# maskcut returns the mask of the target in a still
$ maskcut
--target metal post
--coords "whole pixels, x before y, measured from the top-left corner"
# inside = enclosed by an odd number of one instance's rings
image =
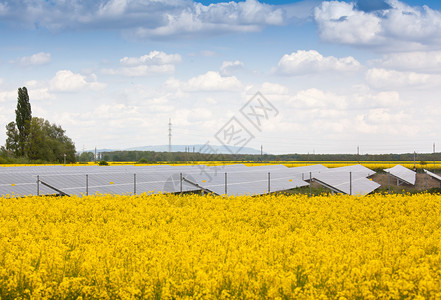
[[[271,187],[270,182],[271,181],[270,176],[270,172],[268,172],[268,193],[272,192],[271,191]]]
[[[349,172],[350,177],[349,175],[350,179],[350,195],[352,195],[352,172]]]
[[[134,194],[135,196],[137,192],[136,189],[136,174],[134,174]]]
[[[86,174],[86,196],[88,196],[88,174]]]
[[[227,195],[227,190],[228,192],[227,187],[227,174],[225,171],[225,195]]]
[[[181,172],[180,174],[180,193],[182,193],[183,189],[183,176]]]
[[[40,180],[39,179],[39,175],[37,175],[37,196],[41,195],[40,194],[40,190],[39,186]]]
[[[311,188],[312,182],[312,172],[309,172],[310,177],[309,178],[309,182],[310,194],[310,198],[312,195],[312,186]],[[303,177],[303,174],[302,175]]]
[[[388,193],[390,194],[391,193],[390,188],[391,182],[390,178],[391,176],[389,171],[388,174]]]

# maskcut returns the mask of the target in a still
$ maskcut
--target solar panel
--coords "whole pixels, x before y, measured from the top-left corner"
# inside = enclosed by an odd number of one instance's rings
[[[300,174],[302,180],[309,180],[311,176],[311,178],[313,178],[315,174],[329,170],[328,168],[320,164],[318,164],[316,165],[305,166],[299,167],[294,167],[290,168],[292,172],[294,172]]]
[[[416,179],[416,172],[413,171],[407,168],[400,165],[397,165],[391,168],[385,169],[384,170],[384,171],[390,174],[396,178],[397,178],[397,182],[399,186],[399,180],[408,184],[415,185]]]
[[[315,175],[314,180],[320,184],[330,189],[335,192],[340,193],[352,195],[364,195],[368,194],[372,192],[381,185],[365,177],[365,173],[350,172],[344,171],[333,171],[331,172],[320,173]]]
[[[429,171],[424,169],[424,171],[427,175],[431,176],[431,177],[439,182],[440,182],[440,188],[441,186],[441,176]]]
[[[237,196],[244,195],[259,195],[271,192],[286,190],[309,185],[301,179],[298,174],[290,171],[291,168],[277,166],[268,166],[270,168],[265,168],[266,166],[258,166],[256,167],[247,167],[246,169],[227,172],[222,172],[214,171],[209,168],[204,172],[199,174],[193,173],[193,179],[189,179],[185,176],[186,181],[190,182],[196,186],[219,195]]]
[[[328,169],[330,173],[331,172],[351,172],[354,174],[365,174],[362,176],[366,177],[369,177],[375,174],[376,174],[376,172],[366,167],[359,164],[355,165],[354,165],[339,167]]]

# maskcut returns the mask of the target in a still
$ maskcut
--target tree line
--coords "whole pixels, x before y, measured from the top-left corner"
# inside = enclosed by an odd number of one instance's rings
[[[365,154],[361,155],[353,154],[286,154],[282,155],[262,154],[264,155],[256,154],[212,154],[188,152],[173,152],[135,151],[111,151],[98,154],[97,160],[102,160],[116,162],[136,162],[140,161],[143,162],[156,163],[172,161],[173,162],[210,161],[249,161],[253,162],[284,161],[302,161],[306,162],[311,161],[349,161],[353,162],[362,161],[414,161],[414,153],[392,154]],[[425,161],[429,163],[434,160],[441,161],[441,153],[418,153],[415,157],[417,162]],[[76,159],[81,162],[94,161],[95,157],[93,152],[83,152]]]
[[[0,152],[0,162],[5,163],[47,162],[58,163],[71,163],[76,161],[76,152],[74,143],[65,133],[61,126],[53,124],[42,118],[32,116],[32,111],[27,88],[23,87],[18,89],[17,107],[15,111],[16,119],[6,125],[6,133],[7,137],[5,146],[2,146]]]

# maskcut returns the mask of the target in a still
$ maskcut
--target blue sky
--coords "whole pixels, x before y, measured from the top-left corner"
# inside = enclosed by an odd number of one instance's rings
[[[77,150],[97,148],[123,148],[168,144],[168,119],[173,119],[173,144],[240,144],[241,139],[233,140],[220,135],[227,128],[249,132],[252,138],[246,140],[248,146],[274,153],[355,153],[359,145],[361,153],[432,152],[433,142],[441,147],[439,90],[441,86],[441,4],[434,1],[322,1],[316,0],[294,1],[264,1],[250,0],[238,2],[175,0],[24,1],[0,1],[0,124],[3,128],[13,120],[18,87],[27,86],[34,115],[61,125],[75,142]],[[258,128],[240,112],[257,91],[276,109],[261,118]],[[226,126],[233,118],[239,122],[234,128]],[[0,141],[6,141],[5,130],[0,130]]]

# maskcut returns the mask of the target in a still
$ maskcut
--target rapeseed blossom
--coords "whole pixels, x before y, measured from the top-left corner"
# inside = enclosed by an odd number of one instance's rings
[[[289,195],[273,194],[255,197],[224,197],[189,195],[142,195],[134,196],[103,195],[79,197],[50,197],[0,198],[0,299],[42,299],[46,298],[75,299],[138,299],[142,298],[185,299],[281,299],[285,298],[306,299],[355,299],[441,298],[441,195],[375,195],[359,197],[337,195],[310,197],[303,195]]]

